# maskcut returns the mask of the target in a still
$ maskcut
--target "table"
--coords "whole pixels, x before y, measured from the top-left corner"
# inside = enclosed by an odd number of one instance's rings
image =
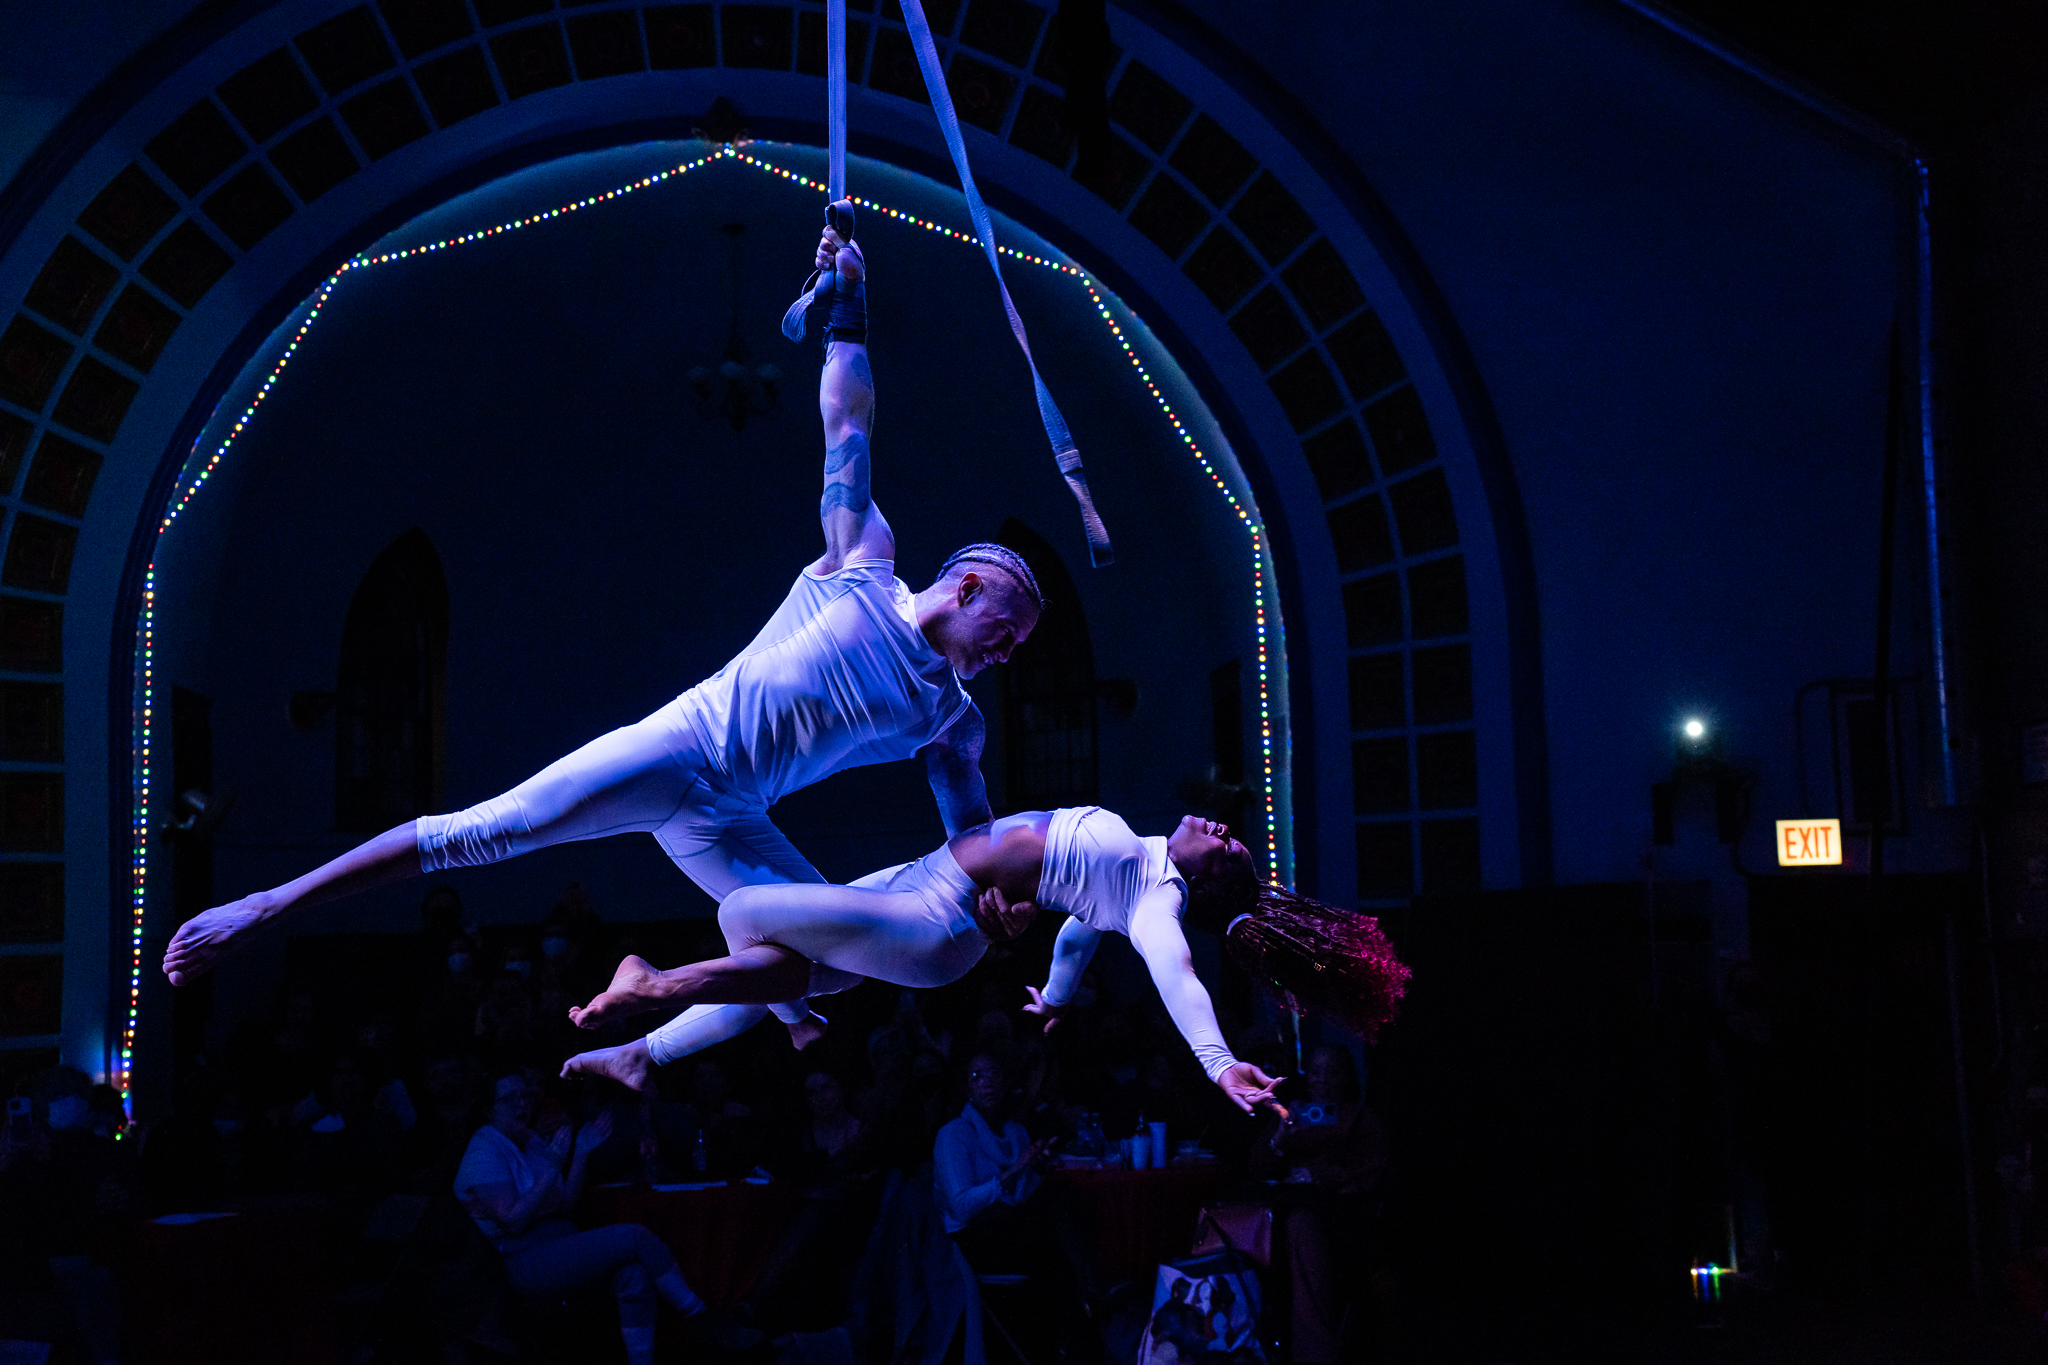
[[[223,1214],[179,1215],[134,1223],[115,1257],[130,1348],[144,1361],[204,1361],[230,1365],[318,1365],[335,1360],[337,1335],[328,1251],[333,1234],[319,1208],[282,1203]]]
[[[667,1245],[692,1289],[715,1308],[726,1309],[738,1303],[755,1283],[802,1200],[798,1190],[783,1183],[755,1184],[739,1181],[707,1188],[664,1188],[642,1185],[600,1187],[588,1192],[593,1225],[636,1223],[645,1226]]]
[[[1185,1257],[1193,1242],[1197,1216],[1203,1206],[1212,1201],[1224,1178],[1223,1165],[1212,1162],[1143,1170],[1059,1168],[1053,1176],[1067,1187],[1091,1230],[1098,1268],[1107,1281],[1137,1280],[1149,1285],[1159,1262]]]

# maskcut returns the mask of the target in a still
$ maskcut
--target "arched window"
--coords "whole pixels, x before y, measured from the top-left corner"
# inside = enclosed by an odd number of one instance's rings
[[[344,627],[336,697],[336,827],[345,831],[381,830],[439,808],[443,761],[443,697],[449,597],[439,558],[426,534],[415,526],[400,536],[374,560],[350,603]]]
[[[1009,810],[1046,809],[1090,803],[1098,794],[1097,685],[1090,639],[1080,597],[1067,570],[1050,543],[1012,517],[1003,523],[994,540],[1020,553],[1035,574],[1048,604],[1039,623],[1000,672],[1007,806]]]

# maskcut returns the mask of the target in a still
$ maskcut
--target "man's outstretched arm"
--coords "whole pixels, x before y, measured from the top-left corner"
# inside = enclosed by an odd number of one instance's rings
[[[894,559],[893,535],[871,498],[869,444],[874,412],[874,387],[865,342],[832,338],[826,342],[826,356],[820,383],[820,407],[826,448],[823,495],[819,506],[827,550],[814,568],[827,574],[859,559]],[[816,258],[819,270],[838,270],[843,292],[863,281],[864,267],[858,251],[848,246],[832,228],[825,229]]]
[[[964,830],[988,823],[993,817],[979,764],[986,737],[986,720],[971,701],[948,729],[924,750],[928,776],[949,840]]]

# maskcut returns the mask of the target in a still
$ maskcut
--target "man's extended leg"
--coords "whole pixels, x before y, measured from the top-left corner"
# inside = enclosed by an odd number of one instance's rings
[[[667,823],[699,787],[702,766],[691,730],[672,704],[644,720],[599,737],[498,797],[452,815],[424,817],[388,831],[292,882],[203,913],[181,927],[166,953],[164,965],[176,985],[207,970],[247,929],[302,905],[319,903],[423,872],[493,862],[556,843],[597,838],[623,831],[654,831]]]

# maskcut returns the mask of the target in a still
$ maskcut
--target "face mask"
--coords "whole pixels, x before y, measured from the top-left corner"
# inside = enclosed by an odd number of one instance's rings
[[[506,968],[524,978],[530,977],[532,969],[532,963],[522,960],[515,960],[506,962]]]
[[[48,1112],[48,1125],[54,1131],[68,1131],[84,1127],[88,1116],[88,1104],[85,1097],[73,1095],[60,1098],[50,1104]]]
[[[243,1125],[242,1120],[227,1118],[218,1118],[213,1121],[214,1129],[219,1136],[224,1138],[236,1136],[242,1131]]]
[[[462,974],[468,970],[471,960],[471,955],[466,953],[457,953],[448,955],[447,964],[452,974]]]
[[[543,954],[550,959],[558,959],[565,958],[569,953],[571,944],[568,939],[560,937],[550,937],[543,940],[541,946]]]

